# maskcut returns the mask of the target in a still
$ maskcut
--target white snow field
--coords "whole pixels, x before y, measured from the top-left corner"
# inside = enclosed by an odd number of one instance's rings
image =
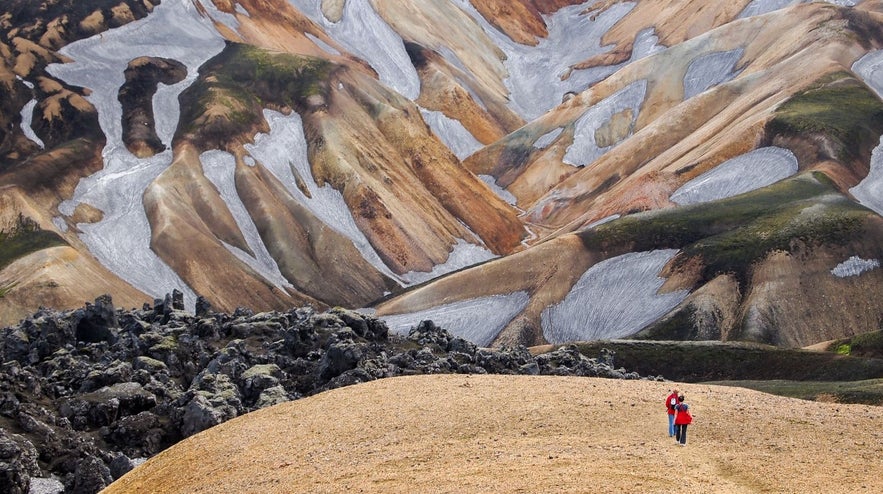
[[[798,171],[797,159],[790,150],[776,147],[763,147],[728,160],[684,184],[671,195],[670,200],[679,205],[696,204],[726,198],[761,188],[793,175]]]
[[[678,253],[676,249],[629,253],[600,262],[587,270],[573,287],[563,301],[542,311],[542,324],[544,336],[548,342],[553,344],[577,341],[622,338],[635,333],[651,322],[669,311],[686,298],[689,292],[685,290],[662,293],[657,292],[665,280],[659,277],[660,270]]]
[[[701,93],[715,86],[732,80],[738,73],[735,69],[736,64],[743,54],[744,50],[740,48],[723,52],[714,52],[698,57],[691,62],[684,77],[684,100],[688,99]]]
[[[842,278],[854,276],[857,276],[863,273],[880,267],[880,261],[876,259],[864,259],[858,256],[852,256],[839,264],[831,270],[831,273],[836,276]]]
[[[523,311],[529,301],[527,292],[517,292],[506,295],[495,295],[437,306],[427,310],[405,314],[379,317],[386,322],[392,332],[403,334],[407,334],[410,329],[424,320],[431,320],[438,326],[447,330],[452,334],[463,338],[480,346],[488,346],[505,326],[519,313]]]
[[[346,1],[341,21],[335,23],[327,19],[321,11],[320,2],[313,0],[289,0],[289,2],[323,29],[326,33],[350,52],[366,61],[379,75],[380,81],[409,99],[414,100],[418,98],[420,91],[420,83],[419,78],[404,47],[403,40],[377,13],[368,0],[350,0]]]

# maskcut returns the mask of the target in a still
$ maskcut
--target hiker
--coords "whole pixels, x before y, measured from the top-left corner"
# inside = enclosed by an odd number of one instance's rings
[[[665,401],[668,416],[669,432],[669,437],[674,437],[675,433],[674,419],[675,417],[675,408],[677,404],[678,393],[678,389],[675,387],[667,397]]]
[[[691,423],[693,418],[688,406],[684,401],[684,395],[680,394],[677,399],[678,403],[675,408],[675,416],[674,420],[675,428],[675,435],[677,443],[681,446],[685,446],[687,435],[687,426]]]

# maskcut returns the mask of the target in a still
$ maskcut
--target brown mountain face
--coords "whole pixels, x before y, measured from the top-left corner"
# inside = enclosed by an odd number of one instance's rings
[[[744,339],[795,347],[879,328],[883,307],[866,294],[880,291],[881,217],[855,188],[872,187],[883,112],[873,71],[855,63],[883,47],[883,3],[868,0],[853,8],[815,2],[767,12],[759,2],[517,0],[385,1],[216,0],[56,2],[42,8],[16,1],[0,18],[0,197],[8,206],[0,214],[0,317],[15,320],[41,301],[72,307],[107,291],[122,305],[141,305],[170,283],[205,297],[217,308],[285,309],[294,305],[372,307],[399,332],[427,317],[482,344],[535,344],[599,338]],[[72,55],[106,57],[91,68],[111,84],[85,83],[53,64],[75,61]],[[124,272],[130,256],[157,274]],[[94,35],[92,51],[70,49],[77,40]]]

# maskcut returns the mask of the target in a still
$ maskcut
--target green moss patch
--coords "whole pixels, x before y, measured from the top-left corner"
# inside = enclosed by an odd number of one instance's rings
[[[302,113],[309,105],[308,99],[313,96],[326,97],[329,93],[328,80],[335,65],[323,59],[271,52],[248,45],[229,43],[224,51],[209,61],[201,68],[199,79],[181,95],[183,132],[201,137],[203,141],[222,146],[230,137],[245,132],[250,133],[263,122],[263,108],[293,108]]]
[[[675,260],[676,268],[698,258],[703,266],[699,285],[721,274],[733,273],[741,284],[749,278],[751,265],[775,251],[791,252],[797,246],[843,244],[862,233],[869,211],[840,194],[829,179],[819,171],[799,175],[758,190],[722,200],[631,215],[579,233],[587,249],[607,254],[674,248],[682,250]]]
[[[847,72],[838,72],[819,80],[814,87],[796,95],[776,109],[775,117],[767,124],[767,132],[772,135],[795,136],[810,134],[826,136],[838,145],[835,158],[845,161],[857,157],[858,150],[867,148],[869,142],[875,142],[883,130],[883,102],[863,83]]]
[[[37,251],[48,248],[67,244],[59,235],[54,232],[43,230],[31,219],[20,214],[17,221],[10,229],[0,230],[0,269],[4,268],[17,259]],[[4,295],[12,288],[11,284],[0,288],[0,296]]]

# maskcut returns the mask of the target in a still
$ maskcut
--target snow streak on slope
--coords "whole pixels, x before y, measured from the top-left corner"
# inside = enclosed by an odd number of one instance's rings
[[[537,47],[518,44],[487,22],[467,0],[453,0],[476,20],[495,44],[503,50],[506,55],[505,66],[510,74],[505,83],[510,92],[510,107],[527,121],[533,120],[560,103],[567,92],[581,92],[594,83],[613,73],[617,67],[598,67],[586,70],[576,70],[568,75],[571,66],[607,50],[599,45],[603,35],[636,5],[632,2],[616,3],[594,18],[585,11],[593,2],[565,7],[550,16],[544,16],[548,29],[548,37],[540,39]]]
[[[549,132],[548,132],[539,138],[533,143],[533,147],[539,149],[544,149],[554,142],[560,135],[563,131],[563,128],[557,128]]]
[[[351,53],[367,61],[378,74],[382,82],[413,101],[419,96],[420,90],[419,78],[404,47],[403,39],[380,17],[367,0],[348,0],[345,4],[342,19],[336,23],[329,21],[320,10],[320,2],[315,0],[289,0],[289,2],[321,27],[330,36],[342,45]]]
[[[873,89],[879,97],[883,98],[883,50],[876,50],[867,53],[853,64],[852,70],[863,79],[865,83]]]
[[[315,181],[308,159],[308,150],[301,117],[294,110],[287,116],[272,110],[264,109],[263,114],[271,129],[269,134],[257,134],[252,145],[246,143],[245,148],[254,159],[260,162],[285,186],[289,193],[329,227],[349,238],[365,259],[381,272],[393,279],[399,279],[383,262],[356,224],[342,194],[327,183],[321,188]],[[295,171],[302,180],[309,192],[309,198],[298,188]]]
[[[379,317],[386,322],[392,332],[404,334],[424,320],[431,320],[438,326],[447,330],[452,334],[463,338],[481,346],[488,346],[505,326],[519,313],[523,311],[529,301],[527,292],[517,292],[507,295],[496,295],[447,304],[423,311],[406,314]]]
[[[483,247],[469,243],[462,239],[458,239],[446,262],[442,264],[435,265],[431,272],[423,272],[413,271],[402,275],[402,279],[410,285],[413,285],[425,282],[451,272],[489,260],[498,257],[491,252]]]
[[[764,147],[728,160],[709,171],[684,184],[671,195],[670,200],[676,204],[683,205],[707,202],[733,196],[761,188],[793,175],[798,171],[797,159],[790,150],[776,147]]]
[[[172,161],[172,152],[166,151],[147,159],[140,159],[129,153],[122,141],[122,108],[117,98],[128,62],[140,56],[166,57],[178,60],[188,67],[188,76],[181,82],[169,87],[160,87],[154,99],[159,134],[167,146],[179,118],[177,96],[196,79],[198,67],[223,49],[224,43],[209,21],[200,17],[192,3],[178,0],[164,2],[145,18],[64,47],[60,52],[71,59],[74,63],[49,65],[47,71],[70,84],[89,88],[92,92],[88,98],[98,111],[100,125],[107,138],[107,144],[103,152],[104,169],[78,183],[73,199],[59,205],[59,211],[70,216],[79,203],[87,203],[103,211],[103,219],[96,223],[78,225],[82,232],[80,237],[99,261],[120,277],[146,293],[160,296],[177,288],[184,292],[186,303],[195,304],[195,296],[182,280],[150,248],[150,229],[141,201],[144,190]]]
[[[234,32],[238,31],[239,24],[234,15],[222,11],[217,8],[212,0],[197,0],[202,7],[206,9],[206,11],[211,18],[217,22],[221,23]]]
[[[542,325],[545,339],[552,344],[579,341],[619,338],[631,335],[673,308],[690,293],[685,290],[662,294],[656,292],[665,282],[658,274],[668,261],[678,253],[676,249],[625,254],[596,264],[584,273],[563,301],[544,310],[542,314]]]
[[[655,34],[655,28],[647,28],[640,31],[636,36],[633,47],[631,58],[628,63],[636,61],[658,52],[665,50],[667,48],[658,44],[659,38]]]
[[[424,120],[430,127],[435,135],[456,155],[458,159],[463,160],[484,146],[464,127],[460,121],[449,118],[440,111],[428,110],[421,107],[420,110]]]
[[[882,136],[879,143],[872,152],[869,173],[859,184],[850,189],[850,193],[854,196],[859,203],[868,208],[873,210],[878,214],[883,215],[883,138]]]
[[[744,50],[740,48],[731,51],[717,52],[698,57],[691,62],[684,77],[684,100],[688,99],[707,90],[712,87],[731,80],[736,76],[735,65],[741,57]]]
[[[880,267],[880,261],[875,259],[871,260],[862,259],[860,256],[853,256],[841,263],[831,270],[831,273],[836,276],[842,278],[853,276],[857,276],[863,273]]]
[[[238,248],[225,243],[225,247],[269,281],[280,288],[292,286],[282,274],[276,262],[268,252],[255,224],[237,193],[235,182],[235,159],[232,154],[218,150],[203,152],[200,159],[205,177],[213,183],[233,216],[249,247],[255,255],[254,257]]]
[[[883,136],[880,141],[872,152],[869,173],[861,182],[849,191],[862,205],[873,210],[883,216]],[[853,64],[852,70],[863,79],[865,83],[875,91],[879,98],[883,98],[883,50],[877,50],[868,53]]]
[[[746,6],[737,18],[742,18],[764,14],[790,6],[802,3],[808,3],[814,0],[754,0]],[[828,3],[840,6],[854,6],[859,4],[862,0],[821,0]]]
[[[22,120],[20,126],[21,130],[28,139],[36,143],[41,149],[45,148],[43,141],[36,135],[31,126],[32,124],[33,112],[37,102],[34,98],[23,107],[21,114]]]
[[[573,143],[566,151],[563,161],[574,166],[582,166],[590,164],[614,146],[599,148],[596,143],[595,135],[596,131],[616,114],[631,109],[632,115],[631,127],[637,121],[639,110],[644,100],[647,87],[647,80],[639,80],[627,86],[588,109],[577,121]]]
[[[479,178],[487,184],[495,193],[499,197],[505,201],[509,204],[515,206],[517,203],[517,199],[514,195],[504,188],[497,184],[496,180],[493,176],[489,175],[479,175]]]

